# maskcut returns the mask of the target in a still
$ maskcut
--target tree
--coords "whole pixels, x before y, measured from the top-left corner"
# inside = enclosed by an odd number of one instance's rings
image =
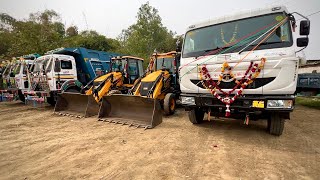
[[[67,28],[66,33],[67,36],[70,37],[78,35],[78,30],[77,26],[71,26]]]
[[[55,11],[51,10],[45,10],[44,12],[32,13],[27,20],[17,20],[10,16],[6,14],[0,14],[1,29],[0,30],[0,39],[4,41],[0,43],[1,47],[0,54],[7,57],[20,56],[24,54],[34,53],[36,52],[42,54],[51,49],[61,47],[62,38],[64,37],[65,33],[64,25],[60,21],[60,17]]]
[[[118,38],[121,42],[122,52],[142,57],[148,61],[149,56],[152,54],[155,49],[160,52],[165,52],[175,50],[175,41],[173,37],[175,33],[174,33],[163,26],[162,22],[157,9],[149,5],[149,1],[140,7],[136,17],[137,18],[137,22],[129,27],[128,29],[122,30],[122,32]]]
[[[74,36],[70,36],[64,40],[64,46],[73,47],[77,47],[79,46],[84,47],[89,49],[93,49],[103,51],[115,51],[120,47],[120,43],[116,40],[108,38],[104,37],[106,36],[101,35],[97,32],[92,30],[88,31],[83,31],[78,35]]]

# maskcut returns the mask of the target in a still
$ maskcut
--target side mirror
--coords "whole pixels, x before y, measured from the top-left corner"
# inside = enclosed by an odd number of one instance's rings
[[[300,47],[304,47],[308,46],[309,39],[307,38],[309,37],[303,37],[301,38],[297,38],[297,46]]]
[[[55,61],[54,71],[56,72],[60,72],[61,70],[61,61],[57,59]]]
[[[181,52],[182,46],[182,44],[179,39],[176,41],[176,52]]]
[[[302,20],[300,23],[300,35],[309,35],[310,31],[310,21],[306,20]]]

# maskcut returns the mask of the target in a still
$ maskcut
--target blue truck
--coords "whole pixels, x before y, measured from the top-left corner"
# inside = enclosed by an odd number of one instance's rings
[[[71,92],[80,92],[81,88],[96,77],[107,73],[110,69],[110,59],[115,56],[119,56],[121,54],[94,50],[78,47],[74,48],[59,48],[45,53],[47,54],[36,59],[28,75],[28,79],[30,79],[30,89],[25,94],[28,102],[32,102],[34,104],[43,104],[43,102],[47,102],[52,105],[55,105],[57,94],[62,91]]]
[[[320,73],[304,73],[298,75],[297,89],[297,93],[304,96],[311,96],[320,95]]]

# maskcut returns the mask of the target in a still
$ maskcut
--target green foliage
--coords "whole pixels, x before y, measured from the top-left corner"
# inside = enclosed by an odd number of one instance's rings
[[[27,20],[19,20],[15,19],[8,14],[0,13],[0,58],[5,58],[10,59],[14,57],[32,53],[38,53],[43,54],[48,51],[54,49],[61,47],[84,47],[86,48],[104,51],[116,51],[120,48],[120,44],[117,40],[108,38],[94,31],[84,31],[79,33],[77,26],[70,26],[67,30],[62,22],[61,24],[61,18],[54,10],[46,10],[42,12],[31,13]]]
[[[106,38],[105,36],[99,34],[95,31],[91,31],[93,30],[89,31],[84,31],[79,34],[80,35],[69,36],[66,38],[64,40],[63,46],[66,47],[74,47],[79,46],[91,49],[99,50],[104,51],[115,51],[120,47],[120,43],[113,39]]]
[[[75,36],[78,35],[78,28],[75,26],[71,26],[67,28],[66,32],[66,36],[69,37]]]
[[[61,23],[61,19],[58,13],[52,10],[46,10],[42,12],[32,13],[30,14],[28,19],[24,20],[19,20],[14,18],[7,14],[0,13],[0,58],[5,58],[9,59],[26,54],[35,53],[43,54],[47,51],[61,47],[82,47],[104,51],[111,51],[141,57],[145,59],[145,65],[148,63],[149,57],[156,49],[159,52],[166,52],[175,50],[175,43],[178,38],[174,38],[175,33],[163,26],[157,9],[149,5],[149,1],[140,7],[136,17],[138,21],[127,29],[123,30],[117,39],[106,38],[106,37],[92,30],[90,30],[79,32],[77,26],[71,26],[67,28]]]
[[[295,102],[296,100],[296,104],[298,104],[309,107],[317,109],[320,109],[320,98],[318,97],[296,97]]]
[[[149,1],[140,7],[136,17],[137,17],[137,22],[129,27],[128,29],[122,30],[122,32],[118,38],[121,42],[122,53],[125,53],[141,57],[148,61],[149,56],[156,50],[159,52],[165,52],[175,50],[175,40],[173,36],[176,34],[170,31],[165,27],[163,25],[157,9],[149,5]]]

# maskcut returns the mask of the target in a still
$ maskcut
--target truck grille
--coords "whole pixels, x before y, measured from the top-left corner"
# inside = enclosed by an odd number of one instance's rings
[[[254,82],[247,86],[246,89],[256,89],[261,87],[271,82],[276,78],[274,77],[270,77],[268,78],[258,78],[254,80]],[[231,89],[236,86],[236,84],[233,80],[233,82],[222,82],[222,80],[219,86],[222,89]],[[205,89],[200,81],[201,80],[191,80],[191,82],[201,88]],[[217,82],[217,80],[213,80],[216,82]]]

